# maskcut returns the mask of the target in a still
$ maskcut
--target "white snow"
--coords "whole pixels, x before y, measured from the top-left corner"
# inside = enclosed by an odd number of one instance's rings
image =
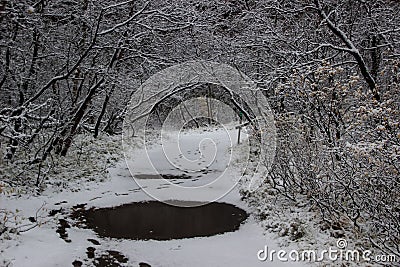
[[[108,207],[137,201],[152,200],[150,194],[162,199],[209,201],[216,199],[220,202],[230,203],[251,212],[241,199],[238,186],[235,186],[239,178],[239,171],[236,163],[247,158],[238,154],[229,157],[229,150],[237,153],[246,151],[246,136],[244,135],[241,146],[236,146],[236,131],[228,128],[228,134],[224,131],[209,132],[195,131],[180,135],[180,150],[187,159],[179,157],[180,151],[174,136],[169,136],[164,148],[158,144],[151,146],[148,153],[160,172],[172,174],[177,174],[176,167],[194,171],[197,166],[214,170],[198,180],[185,179],[183,184],[176,185],[160,179],[137,179],[139,186],[132,177],[124,160],[109,170],[109,179],[103,182],[94,181],[85,183],[79,192],[67,191],[56,193],[50,189],[38,197],[23,195],[19,197],[0,195],[0,207],[12,211],[19,210],[18,214],[24,217],[37,216],[41,226],[19,234],[16,239],[12,236],[11,240],[3,239],[0,244],[0,266],[3,259],[12,263],[12,266],[72,266],[73,260],[79,260],[91,267],[91,262],[87,261],[86,248],[90,246],[96,247],[96,252],[111,250],[119,251],[130,259],[126,266],[138,266],[139,262],[145,262],[153,266],[287,266],[300,266],[305,263],[259,261],[256,253],[267,245],[269,249],[279,250],[277,235],[273,233],[266,233],[257,221],[251,216],[242,224],[239,230],[209,237],[193,238],[164,241],[145,241],[123,240],[97,237],[94,231],[75,227],[67,228],[70,243],[65,242],[56,232],[58,217],[52,218],[47,216],[49,210],[62,208],[69,209],[76,204],[87,203],[87,207]],[[127,161],[130,168],[139,175],[153,173],[152,168],[143,150],[136,150]],[[88,237],[100,241],[101,246],[95,246],[89,242]],[[162,152],[163,148],[175,166],[171,166]],[[227,168],[221,177],[215,177]],[[59,206],[55,204],[62,201],[67,201]],[[23,218],[23,224],[28,221]]]

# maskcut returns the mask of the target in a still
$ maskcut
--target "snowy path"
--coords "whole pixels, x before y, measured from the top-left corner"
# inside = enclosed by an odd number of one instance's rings
[[[91,229],[81,229],[73,226],[66,229],[70,242],[65,242],[56,232],[57,220],[46,218],[49,210],[63,208],[67,210],[76,204],[87,203],[87,207],[109,207],[136,201],[153,200],[133,180],[124,162],[120,162],[115,168],[110,170],[111,178],[105,182],[93,182],[86,184],[84,189],[78,192],[46,193],[39,197],[24,197],[16,199],[12,199],[1,196],[0,205],[11,210],[19,209],[26,217],[33,216],[44,203],[47,210],[41,210],[42,220],[48,223],[21,234],[17,241],[13,240],[7,241],[1,244],[1,250],[0,263],[2,258],[11,260],[14,266],[72,266],[72,262],[76,260],[83,262],[83,266],[92,266],[92,262],[87,260],[87,247],[95,247],[97,254],[110,250],[119,251],[130,260],[125,266],[139,266],[139,262],[145,262],[153,266],[260,266],[300,266],[300,264],[278,262],[262,262],[257,259],[257,252],[267,245],[269,249],[280,250],[272,234],[263,235],[264,231],[251,215],[237,231],[209,237],[193,238],[165,241],[145,241],[121,240],[98,237]],[[215,171],[206,172],[204,180],[193,177],[184,180],[179,186],[185,186],[184,190],[180,189],[164,180],[154,179],[140,179],[138,184],[148,192],[156,194],[157,198],[204,201],[216,199],[223,195],[218,201],[232,204],[249,211],[245,203],[241,201],[237,187],[225,195],[226,189],[236,184],[237,179],[234,175],[234,170],[227,171],[216,183],[207,184],[215,179],[216,170],[222,170],[234,161],[227,158],[226,136],[219,132],[209,133],[199,133],[181,137],[181,149],[183,153],[192,153],[192,159],[190,154],[186,155],[186,159],[179,157],[179,153],[166,145],[168,152],[168,158],[178,166],[184,165],[186,169],[202,167]],[[148,151],[150,158],[155,159],[157,169],[170,174],[176,174],[174,168],[163,158],[161,151],[163,147],[156,145]],[[148,174],[152,167],[147,164],[142,151],[137,151],[133,158],[141,159],[127,163],[140,174]],[[202,154],[196,149],[199,140],[205,136],[210,137],[215,143],[211,144],[206,140],[199,145],[203,147]],[[206,147],[217,147],[217,153],[211,153]],[[94,245],[87,239],[94,239],[99,241],[101,245]],[[194,150],[189,148],[196,144]]]

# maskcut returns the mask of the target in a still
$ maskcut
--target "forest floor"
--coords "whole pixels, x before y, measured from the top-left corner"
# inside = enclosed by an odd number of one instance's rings
[[[153,144],[147,150],[148,159],[141,148],[129,152],[126,161],[121,159],[112,167],[107,169],[109,176],[105,179],[91,179],[84,181],[69,180],[66,190],[60,191],[51,186],[39,195],[17,194],[0,195],[0,207],[12,212],[14,223],[19,226],[20,233],[7,232],[1,236],[0,247],[0,266],[106,266],[285,266],[302,266],[312,264],[308,262],[279,261],[275,253],[274,260],[259,261],[258,256],[266,256],[259,252],[267,247],[269,251],[282,249],[286,251],[306,249],[310,247],[318,248],[335,244],[328,234],[315,229],[315,214],[300,206],[289,209],[282,203],[274,203],[265,198],[266,204],[248,206],[248,202],[243,201],[240,193],[241,183],[237,185],[240,169],[246,159],[240,157],[240,153],[246,146],[246,135],[242,136],[242,145],[236,145],[236,131],[232,128],[226,133],[219,130],[211,131],[195,131],[179,137],[179,150],[172,148],[177,146],[174,137],[169,138],[165,145]],[[106,237],[99,235],[92,229],[84,226],[70,215],[82,209],[114,207],[128,203],[150,201],[155,199],[162,200],[199,201],[204,202],[213,201],[230,204],[245,210],[250,215],[240,226],[238,230],[210,236],[165,240],[140,240]],[[148,158],[156,165],[157,172],[174,176],[177,168],[201,168],[205,170],[201,177],[194,177],[190,171],[183,179],[150,179],[153,170]],[[215,181],[215,174],[225,168],[227,170]],[[142,175],[141,179],[133,179],[129,167],[138,176]],[[260,222],[260,213],[269,218]],[[230,151],[240,152],[232,157],[228,156]],[[292,239],[297,235],[297,240]]]

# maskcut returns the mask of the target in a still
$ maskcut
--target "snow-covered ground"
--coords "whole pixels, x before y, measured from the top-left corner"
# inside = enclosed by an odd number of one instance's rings
[[[57,193],[53,190],[46,190],[41,196],[10,196],[0,195],[0,208],[15,212],[20,220],[21,230],[29,228],[28,217],[34,217],[40,225],[16,236],[11,234],[9,240],[3,236],[0,246],[0,265],[8,263],[12,266],[72,266],[72,262],[78,260],[83,262],[83,266],[92,266],[93,262],[87,256],[87,247],[95,247],[97,256],[108,250],[119,251],[130,260],[122,266],[139,266],[140,261],[154,266],[300,266],[305,264],[291,262],[287,263],[276,260],[272,262],[258,260],[257,253],[266,246],[271,250],[280,250],[277,233],[267,233],[252,215],[243,223],[238,231],[207,237],[160,241],[150,240],[146,241],[124,240],[98,237],[93,230],[79,228],[72,225],[66,229],[70,242],[63,241],[56,231],[59,219],[72,220],[65,216],[74,205],[87,203],[87,207],[109,207],[131,202],[158,199],[166,200],[170,199],[204,201],[218,200],[218,202],[230,203],[251,212],[250,208],[242,201],[237,184],[241,172],[238,163],[246,159],[246,155],[241,156],[241,152],[246,152],[246,141],[244,135],[241,146],[236,145],[236,131],[229,129],[227,131],[196,131],[181,134],[178,143],[176,137],[169,136],[163,146],[156,144],[147,149],[148,158],[144,150],[131,151],[126,164],[122,159],[115,167],[109,169],[109,178],[105,181],[89,181],[82,184],[79,191],[69,190]],[[137,176],[154,174],[153,166],[149,165],[149,158],[159,173],[176,175],[184,171],[190,177],[182,180],[145,179],[133,179],[127,165]],[[63,211],[53,217],[48,217],[49,211],[61,209]],[[197,170],[210,170],[200,177]],[[87,239],[96,239],[101,245],[95,245]],[[231,158],[229,151],[237,152]]]
[[[162,145],[159,141],[146,148],[126,153],[127,164],[137,183],[150,195],[159,200],[168,200],[173,199],[195,201],[216,201],[234,188],[240,179],[242,171],[236,161],[247,161],[247,141],[246,136],[242,134],[241,146],[237,146],[237,132],[233,127],[229,129],[208,130],[192,130],[185,132],[178,132],[163,134]],[[158,174],[172,177],[161,181],[162,189],[160,190],[160,182]],[[226,196],[225,201],[229,200],[232,196]]]

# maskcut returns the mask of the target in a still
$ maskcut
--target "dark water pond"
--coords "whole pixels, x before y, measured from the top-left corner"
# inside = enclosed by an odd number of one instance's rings
[[[88,227],[94,230],[100,236],[104,237],[145,240],[151,239],[158,240],[166,240],[209,236],[238,230],[242,222],[247,219],[248,215],[245,211],[233,205],[224,203],[211,203],[204,205],[190,208],[184,207],[187,203],[175,201],[170,205],[156,201],[150,201],[148,202],[137,202],[109,208],[90,209],[88,210],[82,209],[76,211],[75,218],[79,218]]]

